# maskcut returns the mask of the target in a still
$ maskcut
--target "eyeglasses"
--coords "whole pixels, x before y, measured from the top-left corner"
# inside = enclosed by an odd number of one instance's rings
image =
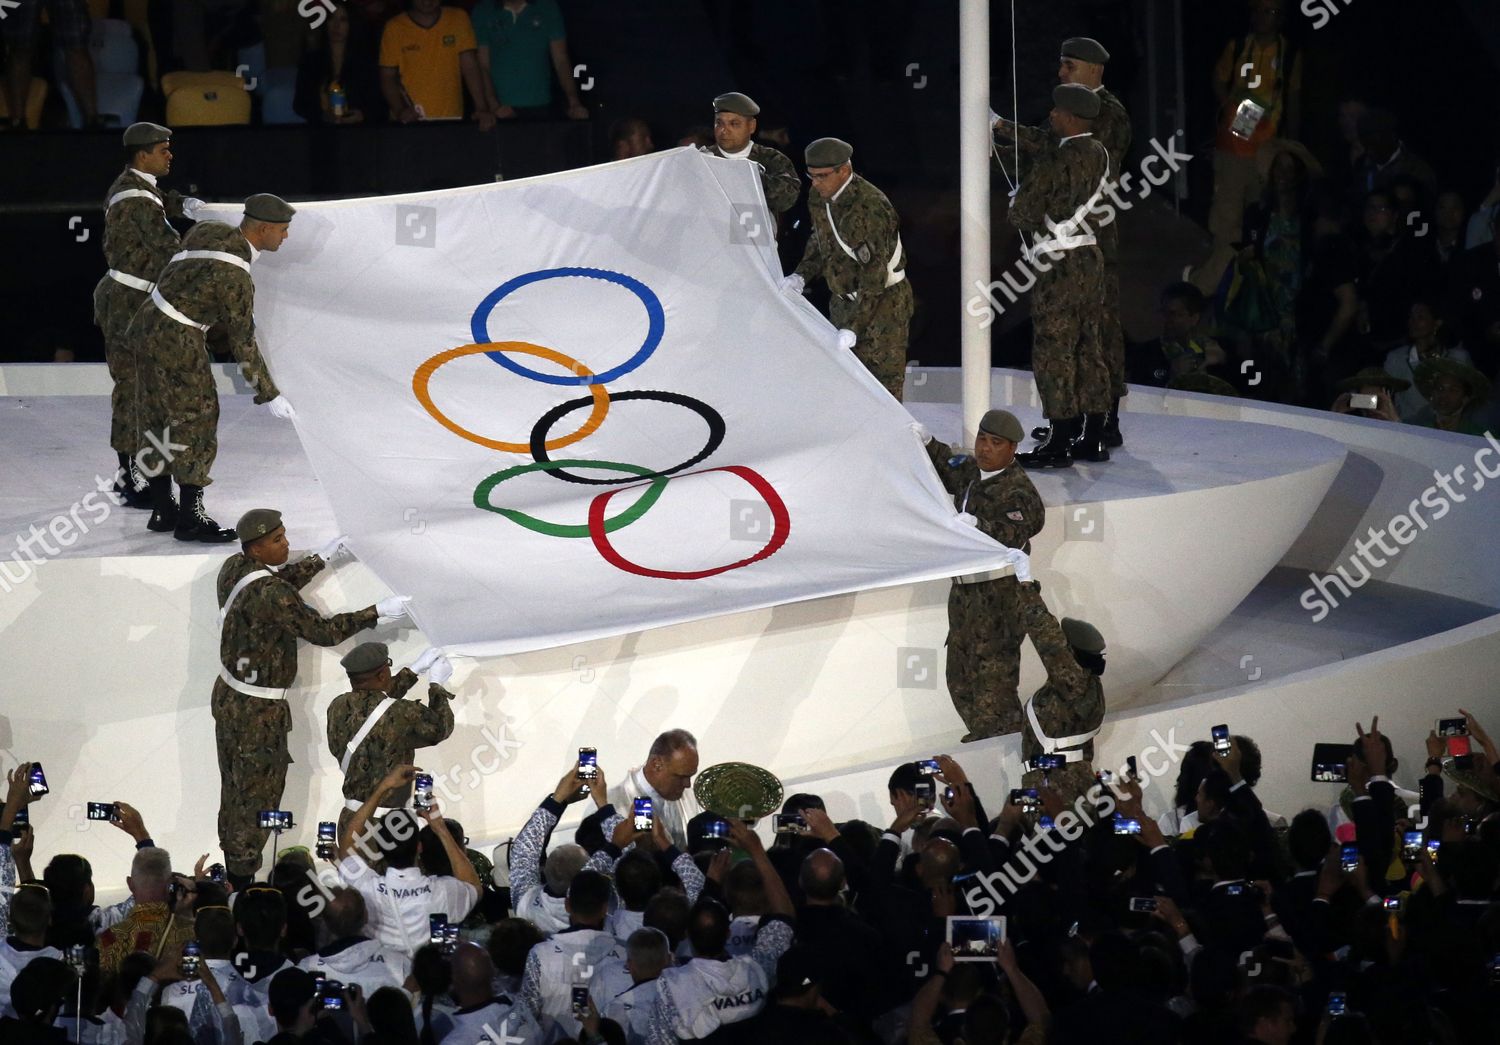
[[[838,172],[840,168],[835,168],[831,170],[820,172],[807,171],[806,176],[808,181],[816,182],[834,177]]]

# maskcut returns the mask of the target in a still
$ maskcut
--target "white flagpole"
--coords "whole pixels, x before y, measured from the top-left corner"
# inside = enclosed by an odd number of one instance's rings
[[[973,446],[980,420],[990,404],[991,337],[985,311],[967,306],[990,282],[990,166],[993,135],[988,118],[990,107],[989,0],[960,0],[960,154],[962,318],[961,341],[963,426],[962,437],[965,445]]]

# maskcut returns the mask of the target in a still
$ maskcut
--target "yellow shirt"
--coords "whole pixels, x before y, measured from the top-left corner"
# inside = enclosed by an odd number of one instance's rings
[[[1216,145],[1220,150],[1247,157],[1253,157],[1261,143],[1278,135],[1285,116],[1285,101],[1288,95],[1300,93],[1302,76],[1301,53],[1293,53],[1293,69],[1284,69],[1283,37],[1278,37],[1273,43],[1263,45],[1252,38],[1248,47],[1243,39],[1229,41],[1216,66],[1214,73],[1217,83],[1229,85],[1229,103],[1221,114]],[[1247,95],[1267,110],[1248,141],[1230,133],[1239,98]],[[1240,63],[1238,68],[1233,67],[1237,59]]]
[[[382,35],[379,62],[382,67],[398,68],[402,86],[410,100],[430,119],[460,119],[463,115],[463,90],[459,59],[463,52],[478,49],[469,15],[460,8],[442,7],[437,22],[428,29],[416,24],[407,12],[397,15],[387,22]]]

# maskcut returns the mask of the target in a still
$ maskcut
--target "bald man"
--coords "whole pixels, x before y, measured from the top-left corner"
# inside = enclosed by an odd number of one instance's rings
[[[543,1032],[526,1006],[506,993],[496,994],[493,987],[495,969],[489,953],[476,943],[462,943],[454,953],[451,963],[451,993],[460,1008],[451,1016],[452,1027],[442,1039],[442,1045],[478,1045],[482,1043],[510,1041],[544,1041]]]

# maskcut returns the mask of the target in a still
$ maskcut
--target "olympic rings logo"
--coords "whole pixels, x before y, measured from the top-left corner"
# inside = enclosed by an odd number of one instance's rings
[[[481,301],[470,320],[473,343],[441,351],[417,367],[412,378],[413,395],[433,419],[449,431],[468,442],[501,452],[530,455],[532,462],[502,469],[481,480],[473,494],[474,505],[542,535],[569,539],[589,538],[600,557],[625,573],[668,580],[696,580],[739,569],[773,556],[787,541],[791,520],[785,504],[771,484],[755,470],[738,464],[688,471],[716,453],[727,431],[723,417],[710,405],[690,396],[666,391],[628,391],[610,394],[605,384],[638,369],[658,351],[665,329],[665,310],[650,287],[628,275],[598,268],[566,267],[528,272],[504,282]],[[699,570],[673,571],[633,563],[617,551],[608,536],[634,523],[651,510],[672,478],[704,474],[723,471],[744,480],[767,503],[773,522],[770,539],[755,554],[728,564]],[[601,374],[557,350],[527,342],[491,340],[487,322],[497,304],[512,294],[537,282],[563,278],[597,279],[626,289],[641,302],[647,317],[647,333],[640,347],[626,361]],[[522,378],[545,384],[584,388],[588,394],[559,403],[540,417],[524,442],[497,439],[466,429],[438,407],[431,396],[431,378],[445,363],[479,353]],[[626,462],[551,457],[551,453],[581,442],[602,426],[614,403],[657,401],[695,411],[707,425],[709,435],[701,450],[681,462],[658,471]],[[571,484],[615,487],[592,498],[584,525],[554,523],[493,502],[495,491],[510,479],[538,471]],[[635,502],[612,517],[607,514],[612,497],[647,483]],[[514,356],[532,356],[555,364],[570,372],[564,375],[544,373],[517,362]],[[565,416],[588,409],[579,427],[554,438],[551,431]],[[617,473],[613,476],[584,475],[579,472]]]

